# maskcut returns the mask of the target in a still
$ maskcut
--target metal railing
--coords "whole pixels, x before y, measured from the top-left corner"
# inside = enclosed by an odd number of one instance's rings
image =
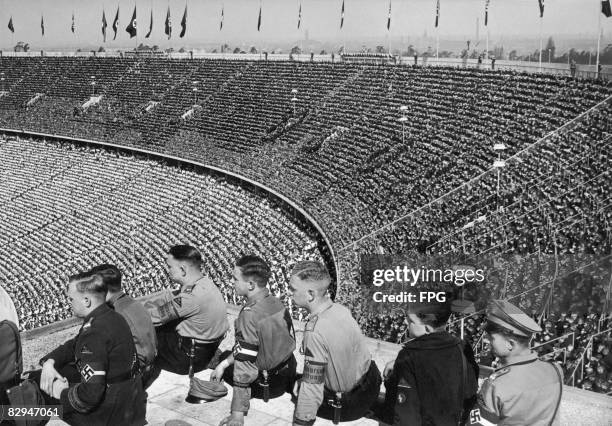
[[[579,359],[575,367],[566,381],[566,384],[573,386],[575,386],[576,380],[576,375],[580,373],[580,380],[584,379],[584,369],[586,357],[591,355],[592,351],[593,343],[594,338],[601,335],[608,333],[612,333],[612,327],[600,332],[595,334],[591,335],[588,342],[579,358]]]

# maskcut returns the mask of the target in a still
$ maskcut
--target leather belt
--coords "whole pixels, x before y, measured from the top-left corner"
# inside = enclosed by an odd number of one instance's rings
[[[191,348],[193,341],[193,346],[196,348],[200,347],[204,347],[211,344],[219,343],[223,340],[224,336],[218,338],[213,340],[204,340],[178,335],[178,344],[181,348],[184,342],[187,348]]]

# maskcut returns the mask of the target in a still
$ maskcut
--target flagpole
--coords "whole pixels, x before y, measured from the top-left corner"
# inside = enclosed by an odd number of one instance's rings
[[[601,26],[601,19],[602,11],[598,9],[598,37],[597,42],[596,63],[596,70],[595,72],[596,78],[599,78],[599,71],[600,51],[600,47],[602,31]]]
[[[135,45],[135,55],[137,54],[138,40],[139,24],[137,23],[138,19],[136,16],[136,28]],[[136,5],[136,1],[134,2],[135,6],[135,13],[137,16]]]
[[[438,65],[439,59],[439,27],[440,26],[436,27],[436,65]]]
[[[486,35],[486,46],[485,59],[487,59],[488,61],[489,45],[489,29],[487,24]]]
[[[542,72],[542,41],[543,21],[543,17],[542,15],[540,19],[539,38],[539,72]]]
[[[301,14],[301,0],[298,0],[299,9],[298,16],[298,21],[300,25],[299,24],[298,31],[299,50],[298,55],[298,61],[301,61],[301,56],[303,48],[303,41],[301,35],[302,31],[301,30],[301,23],[302,19]]]
[[[388,53],[390,57],[391,55],[391,29],[390,31],[391,25],[391,0],[390,1],[389,5],[388,22],[388,30],[387,34],[388,40]],[[401,54],[401,48],[400,50],[400,56]]]

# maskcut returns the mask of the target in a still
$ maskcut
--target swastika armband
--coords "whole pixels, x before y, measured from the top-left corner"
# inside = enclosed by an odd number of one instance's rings
[[[304,383],[319,384],[324,383],[324,377],[327,364],[321,362],[306,360],[305,362],[303,375],[302,380]]]
[[[490,426],[496,426],[500,418],[494,414],[487,411],[481,408],[476,408],[471,411],[469,417],[469,424],[473,425]]]
[[[96,363],[90,363],[78,362],[78,366],[80,374],[82,378],[82,383],[104,383],[105,379],[106,371],[102,370],[100,364]]]
[[[260,345],[248,343],[244,341],[237,340],[236,344],[234,345],[233,352],[234,359],[237,361],[248,361],[255,362],[257,358],[259,346]]]

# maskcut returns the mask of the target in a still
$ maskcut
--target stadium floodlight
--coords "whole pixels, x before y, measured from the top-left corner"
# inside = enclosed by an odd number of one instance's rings
[[[493,149],[496,151],[502,151],[508,148],[502,143],[495,143]]]

